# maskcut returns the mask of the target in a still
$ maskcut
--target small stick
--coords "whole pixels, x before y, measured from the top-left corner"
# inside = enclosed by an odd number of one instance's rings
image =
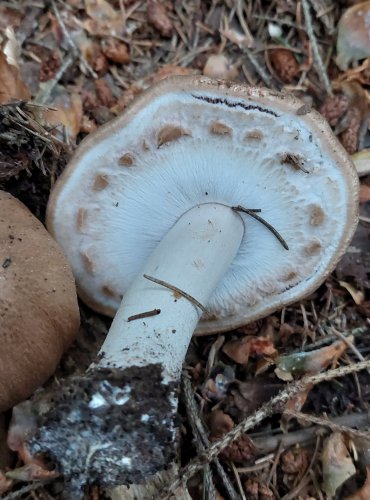
[[[74,55],[78,57],[82,65],[89,74],[94,78],[98,78],[97,74],[83,56],[73,40],[70,35],[67,29],[58,9],[54,1],[55,0],[51,0],[51,3],[54,14],[63,33],[66,38],[68,43],[71,48]]]
[[[208,312],[206,308],[198,301],[193,297],[186,292],[173,285],[169,283],[154,277],[144,274],[143,277],[151,281],[167,288],[176,292],[180,295],[187,299],[188,301],[192,303],[204,312],[204,313],[208,314]]]
[[[328,419],[318,417],[297,411],[288,409],[283,413],[306,422],[328,427],[332,431],[345,433],[356,437],[370,441],[370,432],[365,432],[354,429],[344,425],[340,425]]]
[[[322,60],[313,28],[309,5],[307,0],[302,0],[302,4],[308,36],[311,42],[312,49],[315,61],[317,66],[317,70],[319,77],[324,85],[326,92],[330,95],[332,95],[332,90],[330,81],[327,74],[326,69]]]
[[[159,309],[153,309],[153,310],[141,313],[136,314],[128,317],[127,321],[129,322],[131,321],[154,316],[160,314],[161,310]]]
[[[186,410],[193,433],[196,438],[196,447],[198,453],[204,450],[209,444],[207,432],[199,415],[199,409],[194,397],[194,395],[190,380],[188,378],[185,373],[182,380],[185,404]],[[214,462],[218,475],[219,475],[225,489],[229,496],[230,500],[239,500],[239,496],[236,492],[231,482],[219,460],[216,458]]]
[[[270,230],[286,250],[290,250],[286,242],[276,229],[264,219],[256,214],[254,209],[250,209],[244,208],[245,207],[238,205],[240,206],[231,207],[232,211],[242,212],[247,214],[254,218],[261,223]]]

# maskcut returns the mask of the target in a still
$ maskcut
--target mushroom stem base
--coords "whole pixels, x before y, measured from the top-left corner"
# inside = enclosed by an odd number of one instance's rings
[[[92,370],[86,375],[72,377],[56,388],[52,406],[39,418],[37,434],[28,441],[27,446],[32,455],[41,454],[54,464],[56,468],[64,477],[72,498],[82,498],[81,488],[88,484],[98,483],[103,486],[110,486],[142,482],[146,478],[162,470],[173,460],[175,451],[174,442],[175,436],[174,384],[163,384],[161,365],[150,365],[140,368],[133,367],[123,370],[112,370],[108,369]]]

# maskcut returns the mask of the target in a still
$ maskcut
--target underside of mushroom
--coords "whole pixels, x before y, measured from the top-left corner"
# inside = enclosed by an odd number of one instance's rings
[[[73,269],[82,299],[98,311],[116,316],[97,360],[83,377],[68,382],[66,395],[60,398],[65,417],[63,429],[51,414],[44,417],[38,433],[29,443],[32,452],[47,451],[76,488],[87,482],[102,481],[101,471],[110,465],[105,484],[118,484],[140,480],[168,465],[173,449],[171,443],[175,438],[176,388],[185,354],[194,329],[201,333],[229,330],[263,316],[310,293],[322,282],[335,265],[351,238],[357,221],[357,177],[350,161],[322,118],[313,112],[303,116],[296,113],[303,103],[293,98],[263,90],[211,81],[202,77],[183,77],[163,81],[139,98],[127,112],[84,141],[54,190],[48,208],[48,227],[62,247]],[[70,441],[79,442],[75,450]]]

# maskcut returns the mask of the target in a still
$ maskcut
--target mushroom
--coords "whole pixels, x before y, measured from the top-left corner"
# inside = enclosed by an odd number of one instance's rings
[[[323,118],[314,111],[302,115],[302,102],[289,95],[191,76],[170,78],[149,89],[123,114],[84,140],[52,193],[48,208],[47,225],[67,256],[76,278],[80,297],[95,310],[115,317],[98,357],[85,375],[72,378],[62,389],[62,406],[41,420],[38,434],[28,443],[32,453],[46,451],[57,461],[62,473],[78,488],[84,483],[98,481],[106,485],[138,482],[168,465],[172,457],[177,402],[176,391],[186,351],[194,330],[199,334],[226,331],[264,316],[311,293],[331,271],[349,243],[356,225],[358,180],[352,163]],[[72,423],[69,430],[60,426],[60,420]]]
[[[0,190],[0,385],[0,412],[8,409],[31,395],[35,389],[46,381],[53,373],[63,353],[76,336],[79,326],[79,310],[74,279],[69,265],[57,244],[43,226],[22,203],[6,192]]]

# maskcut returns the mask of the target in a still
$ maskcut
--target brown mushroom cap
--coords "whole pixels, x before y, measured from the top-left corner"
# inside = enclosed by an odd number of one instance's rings
[[[0,371],[0,412],[25,399],[53,373],[63,353],[76,336],[79,326],[79,312],[73,276],[67,261],[56,243],[43,226],[22,203],[7,193],[0,191]]]

